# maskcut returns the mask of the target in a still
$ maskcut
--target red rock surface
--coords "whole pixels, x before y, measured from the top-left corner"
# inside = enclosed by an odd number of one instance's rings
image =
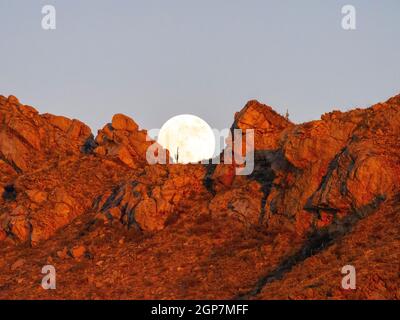
[[[118,113],[94,138],[88,126],[78,121],[47,114],[41,115],[33,108],[22,104],[13,96],[0,98],[0,297],[7,299],[184,299],[195,298],[228,299],[237,298],[262,299],[399,299],[400,227],[400,95],[369,108],[342,112],[336,111],[322,116],[321,120],[295,125],[268,107],[252,100],[235,116],[232,129],[255,129],[255,168],[250,176],[235,175],[235,164],[203,165],[149,165],[146,160],[146,152],[153,143],[132,119]],[[41,268],[49,263],[57,269],[57,290],[44,290],[41,286]],[[341,289],[341,268],[349,263],[357,269],[357,290]]]

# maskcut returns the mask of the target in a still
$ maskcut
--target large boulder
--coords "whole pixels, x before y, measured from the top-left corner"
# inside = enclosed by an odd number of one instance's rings
[[[147,130],[140,130],[137,124],[130,118],[121,114],[117,114],[113,116],[112,123],[104,126],[102,130],[99,130],[96,140],[97,145],[94,151],[98,155],[112,158],[131,168],[136,168],[141,167],[148,162],[146,157],[149,147],[156,143],[147,134]]]

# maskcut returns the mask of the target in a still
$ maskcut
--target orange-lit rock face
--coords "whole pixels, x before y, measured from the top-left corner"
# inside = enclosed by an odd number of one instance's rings
[[[111,192],[107,193],[99,199],[93,208],[101,213],[97,216],[111,222],[116,221],[125,225],[129,228],[133,226],[145,231],[156,231],[164,229],[168,222],[182,214],[187,206],[191,206],[193,202],[200,201],[208,198],[209,196],[207,191],[203,184],[203,178],[205,171],[202,166],[190,165],[176,165],[166,166],[159,165],[148,167],[139,174],[118,186]]]
[[[236,115],[232,129],[253,129],[255,134],[254,169],[250,176],[236,176],[235,164],[203,165],[148,165],[145,153],[153,143],[132,119],[119,113],[93,137],[88,127],[79,121],[47,114],[41,115],[33,108],[22,104],[13,96],[0,98],[0,256],[0,298],[172,298],[354,298],[400,298],[398,273],[400,186],[400,95],[367,109],[358,109],[344,113],[336,111],[322,116],[321,120],[295,125],[265,105],[252,100]],[[49,261],[55,264],[62,280],[56,285],[63,290],[51,292],[38,289],[37,270]],[[340,287],[340,267],[353,262],[362,274],[357,292],[344,292]]]
[[[77,120],[71,120],[64,117],[55,116],[47,114],[41,115],[32,107],[20,104],[16,98],[12,96],[7,99],[3,97],[0,101],[0,119],[1,123],[0,136],[0,151],[3,161],[9,164],[18,172],[28,172],[32,170],[39,169],[53,161],[57,161],[61,157],[81,154],[81,149],[91,136],[91,132],[88,126]]]
[[[259,150],[274,150],[278,148],[280,139],[286,129],[294,126],[290,121],[277,113],[269,106],[261,104],[257,101],[254,100],[247,103],[245,107],[239,112],[235,114],[235,120],[233,127],[244,131],[247,129],[251,129],[255,130],[255,148]]]

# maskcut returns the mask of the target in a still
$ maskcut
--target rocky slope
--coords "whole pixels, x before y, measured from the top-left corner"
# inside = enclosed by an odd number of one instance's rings
[[[21,104],[14,96],[0,97],[0,298],[13,299],[89,299],[93,298],[172,299],[178,298],[243,299],[343,299],[400,299],[400,214],[400,95],[366,109],[356,109],[345,113],[336,111],[323,115],[320,120],[296,125],[278,114],[270,107],[251,100],[235,117],[232,129],[255,129],[255,168],[250,176],[235,175],[235,164],[149,165],[146,160],[146,150],[153,143],[132,119],[118,113],[94,138],[88,126],[78,121],[48,114],[40,115],[34,108]],[[44,290],[41,286],[41,268],[48,264],[55,265],[57,272],[57,290]],[[343,290],[341,268],[349,263],[357,269],[357,290]]]

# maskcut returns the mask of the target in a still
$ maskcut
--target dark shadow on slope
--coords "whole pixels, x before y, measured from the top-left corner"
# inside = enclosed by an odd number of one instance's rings
[[[17,192],[14,186],[15,185],[6,185],[3,192],[2,196],[5,201],[15,201],[17,197]]]
[[[271,191],[275,177],[275,174],[271,166],[271,157],[275,155],[275,152],[259,150],[256,150],[254,156],[254,169],[251,175],[249,175],[249,179],[256,180],[261,185],[261,189],[263,194],[261,201],[261,207],[259,219],[260,224],[263,222],[265,214],[265,209],[266,201]]]
[[[203,179],[203,184],[206,189],[214,196],[215,196],[216,192],[214,186],[213,177],[212,179],[215,169],[216,171],[217,164],[212,164],[210,159],[210,163],[205,165],[206,171],[206,173]]]
[[[92,154],[94,149],[98,146],[98,145],[94,138],[93,134],[91,134],[86,140],[82,147],[81,148],[81,152],[83,152],[85,154]]]
[[[281,280],[285,274],[291,270],[295,266],[310,257],[322,251],[337,241],[350,232],[357,223],[361,220],[377,210],[381,204],[386,199],[385,196],[377,196],[371,203],[355,211],[344,218],[335,220],[328,226],[324,228],[315,230],[314,232],[309,235],[307,241],[300,250],[280,263],[280,264],[276,269],[262,277],[258,280],[253,289],[248,292],[235,297],[237,299],[247,299],[256,296],[262,291],[265,286],[274,281]]]

